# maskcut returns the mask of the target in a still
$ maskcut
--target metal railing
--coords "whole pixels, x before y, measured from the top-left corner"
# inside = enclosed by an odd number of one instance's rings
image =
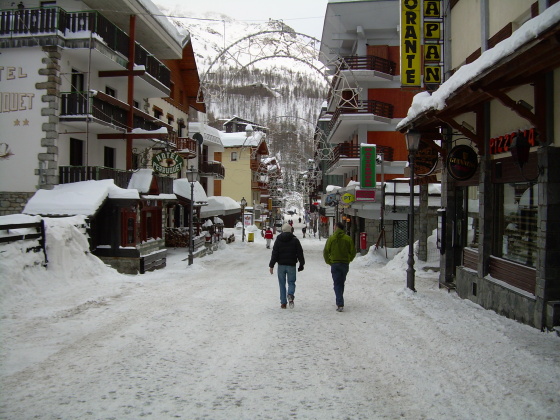
[[[381,72],[392,75],[395,75],[396,67],[396,63],[384,58],[373,56],[367,55],[369,56],[351,56],[343,57],[343,61],[342,63],[341,70],[349,69],[354,70],[373,70]]]
[[[65,37],[72,34],[83,33],[83,38],[90,38],[90,32],[101,37],[108,47],[118,52],[129,60],[129,36],[123,31],[98,12],[90,11],[68,12],[59,7],[9,9],[0,10],[0,38],[12,38],[29,36],[52,35],[61,35]],[[134,62],[136,66],[144,66],[148,73],[167,87],[170,87],[170,70],[160,61],[136,42]]]
[[[394,108],[392,104],[382,102],[374,100],[358,100],[355,107],[351,106],[342,106],[337,108],[332,117],[328,127],[329,132],[331,131],[341,114],[371,114],[387,118],[393,118]]]
[[[360,146],[347,143],[343,143],[336,146],[333,150],[333,158],[328,164],[328,168],[332,167],[335,164],[342,158],[359,159],[360,157]],[[383,154],[384,161],[393,161],[393,157],[394,149],[389,146],[376,146],[376,154]]]

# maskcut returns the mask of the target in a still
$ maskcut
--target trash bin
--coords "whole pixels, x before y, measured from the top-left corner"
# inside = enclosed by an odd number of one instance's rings
[[[248,242],[254,242],[254,232],[249,232],[248,235]]]

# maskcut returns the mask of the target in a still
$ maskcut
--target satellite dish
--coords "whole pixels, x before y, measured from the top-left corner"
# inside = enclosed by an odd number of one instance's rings
[[[203,143],[203,136],[199,133],[198,132],[193,135],[193,139],[197,141],[197,142],[200,147]]]

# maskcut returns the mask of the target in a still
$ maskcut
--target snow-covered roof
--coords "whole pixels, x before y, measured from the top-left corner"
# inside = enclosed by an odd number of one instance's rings
[[[462,66],[432,94],[428,92],[421,92],[414,96],[412,104],[408,111],[407,117],[400,121],[396,126],[396,130],[403,128],[418,116],[430,110],[441,110],[445,108],[447,99],[453,95],[457,90],[489,69],[501,60],[512,54],[528,42],[536,38],[543,32],[560,21],[560,3],[556,3],[534,18],[529,20],[524,24],[509,37],[499,43],[494,47],[482,53],[480,57],[471,63]]]
[[[80,215],[91,216],[95,214],[107,198],[134,199],[140,199],[138,190],[134,189],[123,189],[115,185],[112,179],[107,180],[93,181],[87,181],[58,185],[51,190],[38,190],[28,202],[23,211],[24,214],[39,215],[48,215],[67,216]]]
[[[222,143],[224,147],[258,147],[262,140],[265,135],[259,131],[254,131],[252,135],[247,136],[245,132],[241,132],[229,133],[221,132],[220,135]]]
[[[128,189],[135,189],[142,193],[148,193],[153,179],[153,169],[140,169],[136,172],[133,173],[130,180],[128,185]]]
[[[173,182],[173,190],[175,194],[185,198],[189,200],[191,199],[191,184],[186,177],[179,179],[175,179]],[[203,206],[208,202],[208,198],[204,189],[201,184],[197,180],[193,184],[193,197],[195,206]]]
[[[209,217],[222,215],[226,215],[235,213],[239,213],[241,208],[240,204],[231,198],[224,196],[209,196],[208,199],[208,205],[201,210],[200,217]]]

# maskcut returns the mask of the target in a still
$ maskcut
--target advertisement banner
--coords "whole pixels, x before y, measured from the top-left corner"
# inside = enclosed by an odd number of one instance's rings
[[[377,155],[376,150],[376,145],[368,144],[361,144],[360,147],[360,179],[359,179],[361,188],[365,189],[370,188],[376,188],[376,159]]]
[[[422,19],[421,4],[421,0],[401,0],[400,9],[401,7],[401,20],[400,24],[401,32],[400,48],[401,56],[400,62],[401,66],[401,85],[404,87],[421,87],[421,56],[422,52],[421,43],[421,36],[422,32],[421,23]]]

